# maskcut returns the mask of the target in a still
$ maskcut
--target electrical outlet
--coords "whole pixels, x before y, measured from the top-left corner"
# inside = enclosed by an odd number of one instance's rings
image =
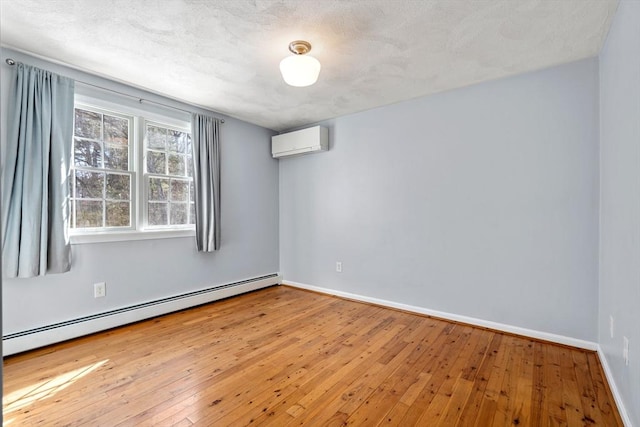
[[[342,271],[342,262],[338,262],[340,261],[336,262],[336,272],[337,272],[341,273]]]
[[[623,337],[623,359],[624,361],[626,366],[630,365],[629,364],[629,341],[627,337]]]
[[[614,319],[612,315],[609,316],[609,321],[610,337],[613,338],[614,338]]]
[[[98,298],[103,297],[106,295],[106,284],[105,282],[101,282],[99,283],[95,283],[94,286],[94,298]]]

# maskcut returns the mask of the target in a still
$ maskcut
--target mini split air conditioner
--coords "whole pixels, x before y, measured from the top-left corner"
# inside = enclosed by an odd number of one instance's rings
[[[272,137],[272,154],[273,158],[279,158],[328,150],[328,128],[320,126],[315,126],[309,128],[278,135]]]

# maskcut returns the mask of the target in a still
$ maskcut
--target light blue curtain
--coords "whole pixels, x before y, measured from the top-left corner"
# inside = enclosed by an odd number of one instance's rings
[[[17,62],[16,67],[14,91],[9,100],[6,149],[2,173],[2,232],[3,270],[6,277],[32,277],[49,273],[62,273],[70,270],[70,248],[68,236],[69,194],[69,173],[73,128],[74,96],[74,80]]]
[[[193,156],[193,175],[195,195],[196,225],[196,243],[199,252],[210,252],[219,249],[220,245],[220,156],[219,133],[220,120],[211,117],[195,113],[193,113],[191,121]]]

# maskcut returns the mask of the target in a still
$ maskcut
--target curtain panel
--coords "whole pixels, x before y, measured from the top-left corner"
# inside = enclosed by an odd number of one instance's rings
[[[211,252],[220,248],[220,176],[220,152],[219,133],[220,121],[212,117],[194,113],[191,120],[193,156],[193,176],[195,196],[195,206],[196,244],[199,252]]]
[[[2,173],[2,238],[3,270],[6,277],[19,277],[23,278],[69,271],[71,262],[68,232],[69,198],[69,173],[73,128],[74,96],[74,80],[34,67],[16,63],[14,89],[9,99],[6,150]]]

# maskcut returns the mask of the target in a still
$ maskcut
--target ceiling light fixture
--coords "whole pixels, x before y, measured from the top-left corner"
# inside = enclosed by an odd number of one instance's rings
[[[309,86],[313,84],[317,81],[321,67],[320,62],[314,57],[306,55],[311,49],[311,43],[304,41],[299,40],[289,43],[289,50],[295,55],[284,58],[280,63],[280,70],[283,78],[286,83],[292,86],[299,87]]]

